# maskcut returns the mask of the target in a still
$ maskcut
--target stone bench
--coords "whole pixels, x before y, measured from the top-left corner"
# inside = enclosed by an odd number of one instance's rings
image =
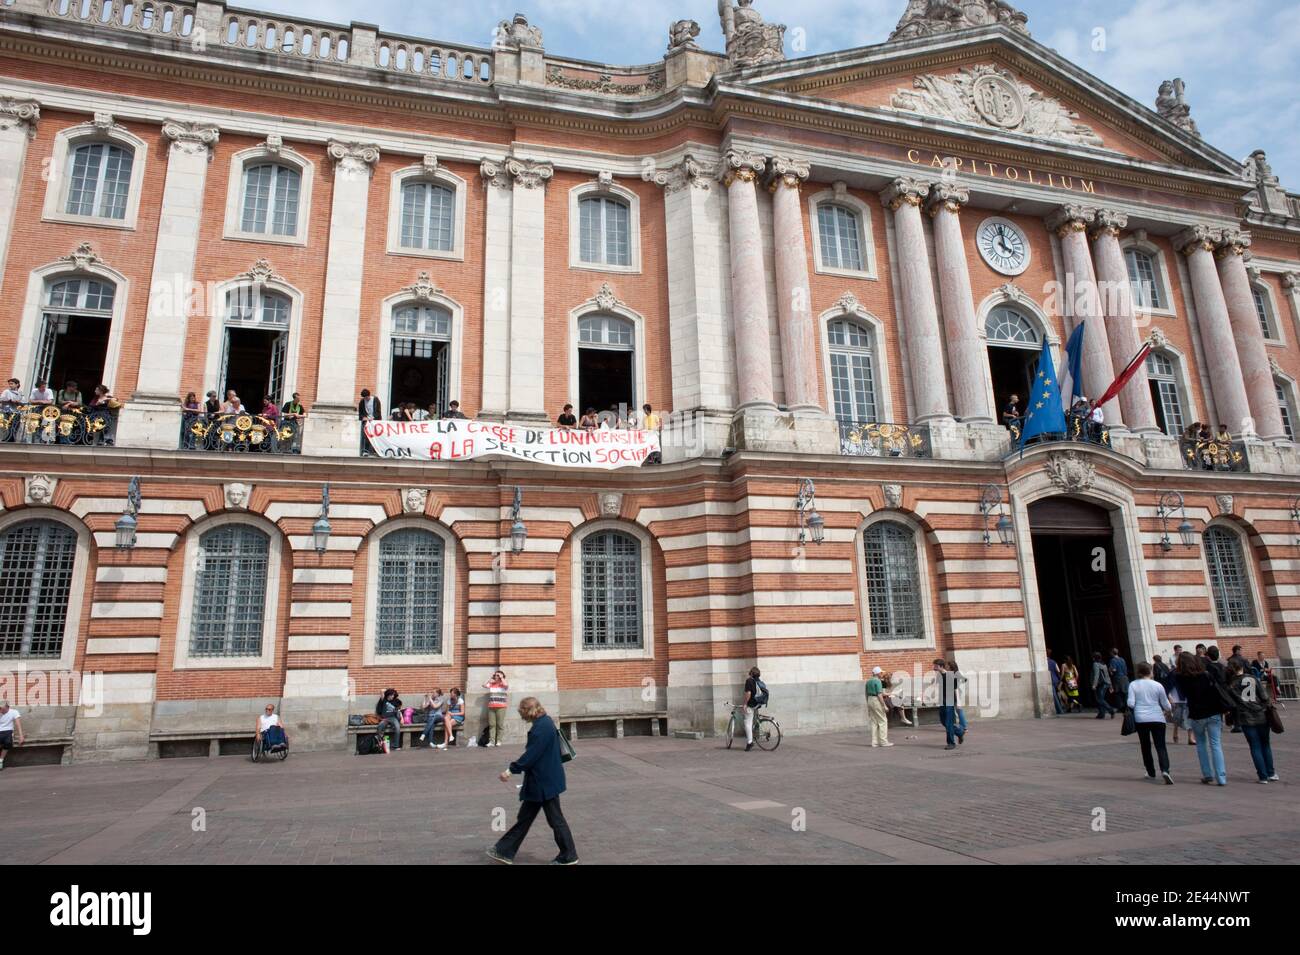
[[[237,755],[249,756],[256,733],[252,729],[235,730],[154,731],[149,734],[149,758],[189,758]]]
[[[419,736],[424,732],[425,720],[421,719],[408,724],[403,722],[400,729],[403,747],[414,747]],[[348,725],[347,730],[348,739],[353,740],[352,750],[355,755],[359,753],[359,738],[368,735],[374,735],[378,730],[381,724],[363,724],[361,725]],[[453,733],[453,745],[465,736],[466,725],[462,724],[457,732]],[[445,724],[440,721],[433,730],[435,738],[441,736],[445,728]],[[427,744],[428,748],[435,745],[434,739],[430,739]]]
[[[65,736],[55,736],[27,737],[22,746],[16,746],[8,752],[5,758],[6,766],[23,766],[68,764],[71,760],[71,748],[75,738],[70,735]]]
[[[632,713],[593,713],[559,717],[556,721],[571,741],[580,739],[580,726],[588,726],[590,731],[598,727],[609,732],[588,732],[585,738],[623,738],[629,735],[665,736],[666,730],[667,710]],[[646,732],[634,732],[643,728]]]

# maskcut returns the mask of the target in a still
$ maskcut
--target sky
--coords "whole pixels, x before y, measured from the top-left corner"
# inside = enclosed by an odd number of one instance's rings
[[[1300,82],[1295,71],[1300,59],[1300,3],[1289,0],[1022,0],[1013,4],[1028,15],[1031,36],[1138,101],[1152,106],[1160,80],[1183,77],[1192,115],[1206,141],[1239,160],[1261,147],[1284,187],[1300,193]],[[666,51],[668,26],[677,19],[694,19],[701,25],[700,46],[722,50],[716,0],[478,0],[461,4],[393,0],[239,0],[242,7],[345,24],[354,20],[375,24],[383,30],[425,38],[488,46],[497,23],[519,11],[543,31],[546,50],[552,54],[625,65],[658,61]],[[886,41],[907,3],[902,0],[754,0],[754,6],[768,22],[787,23],[787,54],[793,58]]]

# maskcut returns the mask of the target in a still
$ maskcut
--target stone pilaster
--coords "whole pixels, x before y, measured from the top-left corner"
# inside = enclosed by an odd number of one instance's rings
[[[371,178],[381,153],[375,144],[331,140],[326,149],[334,165],[335,180],[330,219],[316,401],[307,418],[304,445],[316,454],[349,457],[359,454],[360,427],[355,409],[360,387],[380,389],[378,381],[359,385],[356,379],[362,284],[365,255],[365,229],[357,226],[366,221]]]
[[[0,98],[0,290],[3,290],[5,266],[17,201],[21,187],[28,142],[34,134],[40,115],[40,107],[36,101]]]
[[[1114,380],[1115,370],[1098,293],[1095,274],[1086,232],[1096,217],[1096,210],[1090,207],[1068,204],[1059,208],[1047,218],[1047,226],[1056,233],[1060,241],[1065,279],[1064,300],[1076,325],[1085,321],[1082,363],[1083,392],[1092,402],[1101,396]],[[1122,428],[1124,424],[1118,401],[1112,400],[1103,407],[1106,427],[1111,430]]]
[[[1208,369],[1219,423],[1226,424],[1235,436],[1249,431],[1251,426],[1251,412],[1226,301],[1213,255],[1220,234],[1208,227],[1197,225],[1184,230],[1174,237],[1174,248],[1185,256],[1192,285],[1192,292],[1197,312],[1204,354],[1211,357]]]
[[[546,238],[545,187],[554,174],[550,162],[537,162],[511,158],[504,163],[505,172],[512,179],[511,220],[509,353],[509,419],[526,423],[544,423],[549,419],[544,404],[544,343],[545,339],[544,264]]]
[[[1280,440],[1286,437],[1277,399],[1273,375],[1253,297],[1253,293],[1245,262],[1245,255],[1251,241],[1249,234],[1236,230],[1226,230],[1219,236],[1216,251],[1219,279],[1222,288],[1255,431],[1264,440]]]
[[[1300,341],[1300,272],[1285,272],[1281,277],[1281,284],[1287,298],[1297,341]]]
[[[729,263],[729,249],[724,222],[722,191],[717,187],[715,167],[688,154],[676,165],[655,174],[654,181],[664,189],[672,383],[672,412],[683,427],[663,436],[664,460],[718,454],[726,447],[731,418],[736,405],[736,376],[733,362],[734,344],[727,318],[729,291],[725,273]]]
[[[479,417],[494,420],[505,420],[510,398],[510,359],[511,249],[513,189],[503,161],[485,159],[479,168],[485,192],[485,230],[482,389]]]
[[[763,156],[732,149],[724,155],[722,181],[728,192],[730,259],[730,275],[739,407],[775,409],[768,317],[768,307],[756,188],[756,181],[765,169],[766,161]]]
[[[206,297],[191,294],[203,209],[206,174],[220,132],[216,126],[171,120],[163,123],[163,138],[170,143],[141,351],[136,389],[122,411],[117,440],[125,446],[176,449],[182,420],[179,398],[181,367],[179,356],[184,353],[189,314],[194,304],[202,303]],[[218,382],[203,382],[203,388],[218,388]]]
[[[772,177],[770,187],[773,197],[774,258],[781,351],[786,404],[792,412],[824,413],[819,393],[817,367],[817,343],[810,297],[807,248],[800,197],[800,186],[809,176],[809,163],[776,156],[771,163]]]
[[[960,212],[970,197],[966,188],[941,183],[933,186],[928,197],[927,207],[932,219],[940,298],[942,304],[949,370],[951,375],[955,415],[963,422],[995,424],[989,381],[987,343],[976,317],[964,242],[961,229]]]
[[[1091,231],[1093,260],[1100,288],[1106,291],[1101,300],[1113,366],[1117,370],[1123,369],[1141,347],[1142,337],[1139,332],[1127,268],[1119,242],[1119,234],[1127,225],[1127,215],[1113,210],[1097,209]],[[1144,363],[1118,396],[1123,419],[1131,431],[1142,433],[1159,433],[1147,379]]]
[[[907,337],[915,414],[913,423],[942,422],[951,420],[945,375],[944,351],[920,207],[932,188],[928,181],[904,177],[894,180],[881,194],[882,202],[893,212],[903,328]]]

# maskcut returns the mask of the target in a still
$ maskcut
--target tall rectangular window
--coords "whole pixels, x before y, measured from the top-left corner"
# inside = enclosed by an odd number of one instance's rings
[[[67,214],[112,219],[125,219],[133,165],[133,154],[129,149],[106,143],[90,143],[73,148],[66,210]]]
[[[213,657],[258,656],[262,651],[264,607],[266,601],[270,542],[266,534],[245,524],[224,524],[205,533],[199,538],[198,565],[195,581],[191,633],[191,655]]]
[[[76,553],[76,532],[56,521],[34,520],[13,525],[0,536],[0,658],[57,658],[61,656]]]
[[[375,650],[377,654],[437,654],[442,648],[444,551],[443,539],[431,531],[410,528],[393,531],[382,538],[379,548],[379,592]]]
[[[915,533],[910,527],[895,521],[883,520],[872,525],[864,532],[864,555],[868,606],[873,640],[918,640],[924,638],[921,583],[917,557]]]
[[[860,219],[857,213],[845,207],[830,203],[824,203],[817,206],[819,243],[823,267],[859,271],[864,269],[860,237]]]
[[[582,640],[584,649],[629,649],[643,647],[641,573],[641,543],[629,535],[613,531],[593,533],[582,541]]]
[[[1203,540],[1217,619],[1220,626],[1231,628],[1246,628],[1256,626],[1256,618],[1250,591],[1249,579],[1239,535],[1223,527],[1211,526],[1204,531]]]

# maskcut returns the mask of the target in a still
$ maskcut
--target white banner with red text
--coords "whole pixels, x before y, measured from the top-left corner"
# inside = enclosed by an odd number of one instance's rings
[[[560,467],[614,469],[641,465],[652,455],[660,451],[659,434],[653,431],[602,428],[588,431],[574,428],[532,428],[466,419],[439,419],[415,422],[373,421],[365,424],[365,433],[376,453],[381,457],[408,460],[448,461],[470,460],[496,455]]]

